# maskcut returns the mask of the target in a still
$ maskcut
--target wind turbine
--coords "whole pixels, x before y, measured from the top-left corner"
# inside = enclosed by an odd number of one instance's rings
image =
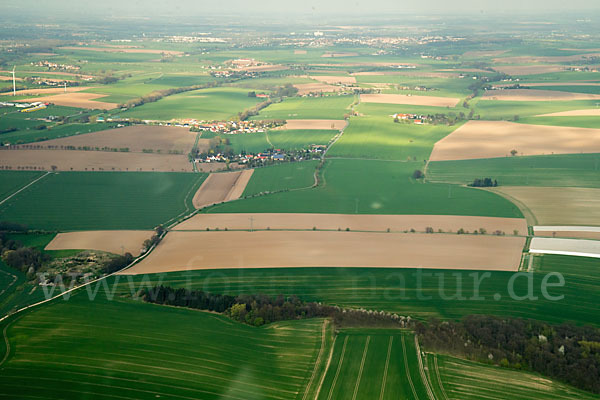
[[[16,96],[16,85],[15,72],[16,66],[13,66],[12,74],[13,80],[13,96]]]

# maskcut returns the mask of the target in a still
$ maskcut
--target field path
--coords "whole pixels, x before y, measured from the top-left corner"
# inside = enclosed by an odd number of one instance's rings
[[[333,392],[339,376],[342,366],[345,354],[347,344],[349,336],[346,336],[343,344],[342,351],[334,379],[331,386],[327,400],[331,400],[333,395]]]
[[[449,400],[449,399],[446,392],[442,382],[438,364],[438,359],[436,354],[433,355],[435,372],[438,384],[442,393],[444,400]]]
[[[45,172],[47,173],[37,178],[17,191],[5,198],[4,200],[0,201],[0,205],[2,205],[2,204],[21,192],[34,184],[51,173],[51,172]]]
[[[430,400],[436,400],[430,385],[429,380],[426,375],[424,370],[424,366],[421,352],[417,336],[415,334],[414,338],[419,368],[419,372],[424,385],[427,391],[428,396]]]
[[[302,399],[305,400],[308,398],[309,391],[312,386],[317,373],[317,371],[321,363],[325,345],[326,337],[327,330],[328,320],[324,320],[322,325],[321,336],[321,343],[318,355],[315,364],[314,368],[309,381],[305,389],[304,395],[303,395]],[[317,391],[317,395],[315,398],[319,396]],[[326,371],[325,369],[324,375]]]
[[[391,351],[394,337],[390,335],[387,354],[384,371],[382,382],[381,390],[379,400],[383,400],[384,397],[387,378],[389,366],[389,363],[391,355]]]

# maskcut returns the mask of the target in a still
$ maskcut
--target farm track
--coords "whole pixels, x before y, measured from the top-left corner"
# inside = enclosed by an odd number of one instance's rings
[[[364,366],[366,358],[368,351],[369,345],[371,338],[371,336],[367,336],[367,338],[364,349],[358,374],[353,394],[352,399],[352,400],[356,400],[364,368]]]
[[[409,384],[415,400],[419,400],[414,384],[410,375],[410,368],[408,363],[408,359],[407,357],[405,339],[403,334],[401,338],[403,353],[405,372]]]
[[[428,378],[425,372],[422,358],[422,354],[420,348],[417,336],[415,334],[414,339],[415,343],[415,347],[417,355],[419,370],[420,375],[427,392],[429,400],[436,400],[434,395]]]
[[[321,336],[321,343],[319,351],[317,358],[315,362],[314,368],[309,381],[305,388],[304,394],[302,398],[303,400],[307,400],[310,389],[312,386],[315,378],[317,374],[317,371],[321,363],[325,345],[326,339],[328,321],[324,320],[322,325]]]
[[[321,391],[327,372],[329,369],[333,355],[334,350],[337,339],[337,335],[333,341],[326,365],[318,385],[315,395],[314,399],[317,400]]]
[[[342,366],[345,354],[347,344],[348,340],[348,336],[346,336],[344,340],[344,345],[343,343],[342,351],[334,379],[330,388],[329,394],[327,398],[327,400],[331,400],[333,395],[333,392],[339,376]]]
[[[13,193],[0,202],[0,206],[1,205],[10,199],[26,189],[42,179],[51,173],[50,170],[43,175],[37,178],[23,187],[17,191]]]
[[[385,364],[383,377],[382,380],[382,384],[380,393],[379,400],[383,400],[385,394],[385,390],[388,372],[390,359],[391,355],[391,351],[393,343],[393,336],[390,336],[389,341],[386,360]]]

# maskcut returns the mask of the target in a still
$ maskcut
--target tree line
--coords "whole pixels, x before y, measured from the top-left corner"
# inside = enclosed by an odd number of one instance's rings
[[[31,277],[45,262],[49,260],[49,256],[38,249],[24,246],[20,241],[10,238],[7,232],[25,232],[27,228],[18,224],[6,222],[0,222],[0,254],[3,262],[10,267],[21,271]]]
[[[423,346],[429,351],[446,353],[478,361],[522,370],[533,371],[595,393],[600,393],[600,329],[588,326],[577,326],[570,324],[552,325],[539,321],[480,315],[470,315],[459,321],[440,321],[432,318],[426,323],[417,323],[415,329]]]
[[[223,314],[236,321],[250,325],[258,326],[284,320],[294,320],[318,317],[330,318],[339,326],[355,326],[390,327],[401,328],[410,326],[412,322],[411,317],[403,317],[392,313],[360,309],[347,309],[315,302],[306,302],[295,296],[287,296],[279,295],[274,297],[262,294],[254,295],[245,294],[236,296],[210,293],[199,290],[190,290],[183,288],[175,288],[159,285],[152,288],[141,289],[137,296],[147,302],[158,304],[205,310]]]

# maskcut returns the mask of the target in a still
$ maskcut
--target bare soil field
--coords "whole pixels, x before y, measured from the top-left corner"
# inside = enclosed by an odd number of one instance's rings
[[[282,65],[261,65],[259,66],[250,66],[242,68],[241,69],[245,71],[256,72],[277,71],[285,70],[289,69],[289,67]]]
[[[347,52],[331,53],[329,52],[322,55],[320,56],[323,58],[329,58],[348,57],[355,57],[359,55],[358,53],[354,52]]]
[[[507,218],[485,217],[438,215],[387,215],[309,214],[241,213],[239,214],[198,214],[176,226],[173,230],[200,230],[213,229],[246,230],[251,228],[251,217],[253,229],[262,230],[270,229],[275,230],[310,230],[314,228],[321,230],[344,230],[348,228],[352,231],[362,231],[385,232],[389,229],[393,232],[404,232],[413,229],[419,232],[425,232],[427,227],[432,227],[436,233],[440,229],[444,232],[457,232],[461,227],[469,233],[483,228],[490,234],[496,231],[501,231],[511,235],[515,229],[522,235],[527,235],[527,224],[525,219],[519,218]]]
[[[1,76],[0,74],[0,81],[11,81],[14,79],[10,76]],[[22,81],[22,79],[20,78],[15,78],[15,81]],[[5,91],[4,93],[6,93]]]
[[[199,163],[198,162],[197,167],[200,172],[208,172],[208,173],[212,172],[221,171],[227,169],[227,167],[225,163],[212,162],[213,163]]]
[[[181,51],[167,50],[149,49],[125,47],[117,47],[113,46],[107,47],[86,47],[68,46],[63,47],[59,47],[59,49],[68,50],[80,50],[100,52],[119,53],[134,53],[155,54],[176,55],[180,55],[185,54]]]
[[[303,55],[307,54],[307,51],[305,50],[294,50],[294,54],[297,55]]]
[[[585,54],[581,54],[560,56],[520,56],[494,59],[494,62],[499,63],[524,64],[531,63],[559,63],[577,61],[581,61],[590,58],[597,58],[600,54],[600,53],[589,53]]]
[[[482,100],[524,101],[560,101],[583,100],[593,100],[600,99],[600,95],[581,93],[576,93],[556,91],[547,90],[525,89],[507,89],[503,90],[494,90],[485,92],[482,97]]]
[[[195,208],[200,209],[218,203],[234,200],[241,196],[245,188],[253,173],[253,170],[244,170],[240,171],[217,173],[211,173],[195,194],[193,198],[193,204]]]
[[[586,188],[554,187],[518,187],[502,186],[492,190],[516,200],[527,207],[537,220],[535,225],[569,225],[600,226],[600,189]]]
[[[533,229],[536,236],[550,237],[575,238],[587,239],[600,240],[600,227],[582,226],[534,226]]]
[[[117,103],[112,103],[97,101],[95,100],[103,97],[107,97],[107,95],[90,93],[83,93],[66,93],[40,97],[30,98],[17,101],[22,102],[45,102],[57,105],[71,107],[91,109],[98,109],[109,110],[117,107]]]
[[[354,76],[410,76],[414,77],[437,78],[455,78],[459,76],[459,73],[441,72],[427,72],[416,70],[400,70],[398,71],[387,71],[365,72],[360,72],[351,74]]]
[[[577,256],[600,258],[600,241],[595,240],[575,239],[543,238],[535,237],[531,240],[530,247],[530,253],[539,254],[555,254]]]
[[[88,231],[61,233],[57,234],[54,238],[45,248],[45,250],[96,250],[103,251],[115,254],[124,254],[128,252],[135,256],[140,254],[145,240],[151,238],[154,233],[153,231],[116,230],[112,231]]]
[[[415,234],[344,232],[275,232],[271,231],[249,232],[182,232],[176,231],[168,234],[152,254],[122,274],[138,274],[200,269],[244,268],[311,267],[398,267],[517,271],[526,238],[443,234]]]
[[[9,167],[14,170],[32,168],[50,170],[55,165],[59,171],[149,171],[180,172],[192,172],[192,167],[186,154],[182,155],[154,154],[121,152],[99,151],[53,150],[0,150],[0,166]]]
[[[432,161],[471,159],[505,157],[509,157],[512,150],[516,150],[519,155],[537,155],[581,153],[595,153],[600,152],[600,129],[549,126],[522,124],[504,121],[469,121],[436,143],[430,157]]]
[[[95,148],[128,148],[130,152],[141,152],[145,150],[159,151],[163,154],[167,154],[171,151],[187,155],[192,149],[194,145],[197,133],[191,132],[185,128],[165,126],[133,125],[132,126],[90,133],[36,143],[42,146],[68,146],[81,147],[85,146]],[[200,139],[198,145],[201,150],[205,150],[209,148],[209,139]]]
[[[65,87],[55,87],[53,88],[40,88],[19,90],[15,93],[18,95],[34,95],[38,96],[50,94],[65,94]],[[67,87],[66,91],[67,94],[74,93],[94,88],[95,87],[77,86]]]
[[[369,103],[401,104],[426,106],[447,107],[454,107],[461,100],[457,98],[426,96],[414,96],[398,94],[362,94],[360,97],[362,102]]]
[[[567,67],[563,65],[505,65],[503,66],[494,66],[493,69],[500,72],[510,75],[516,75],[520,76],[527,75],[531,75],[548,73],[564,71]]]
[[[275,129],[288,130],[298,130],[302,129],[309,130],[321,130],[326,129],[341,130],[346,126],[348,122],[344,120],[304,120],[298,119],[300,120],[287,120],[286,124],[281,127]]]
[[[589,109],[575,110],[559,112],[539,115],[537,116],[555,116],[559,117],[564,116],[566,117],[571,116],[600,116],[600,108],[596,109]]]
[[[315,75],[313,76],[308,76],[312,79],[328,84],[337,84],[339,83],[344,84],[355,84],[357,79],[353,76],[324,76],[326,75],[320,76]]]
[[[477,50],[475,51],[468,51],[464,53],[463,54],[464,57],[495,57],[503,54],[507,52],[509,50]]]
[[[340,86],[336,86],[323,83],[318,83],[312,83],[294,84],[294,87],[298,89],[298,94],[302,95],[310,93],[329,92],[335,92],[343,90]]]

